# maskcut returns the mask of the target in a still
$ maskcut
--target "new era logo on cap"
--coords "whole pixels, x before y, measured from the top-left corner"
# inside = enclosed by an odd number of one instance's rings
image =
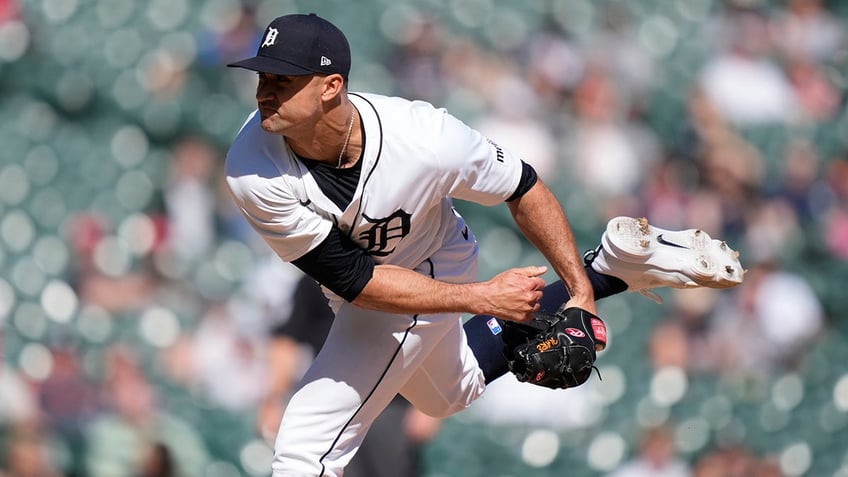
[[[293,14],[276,18],[269,24],[255,57],[239,61],[228,65],[232,67],[240,67],[259,72],[288,76],[308,75],[316,73],[321,74],[339,74],[347,78],[350,68],[350,50],[348,42],[343,33],[332,23],[314,14]]]

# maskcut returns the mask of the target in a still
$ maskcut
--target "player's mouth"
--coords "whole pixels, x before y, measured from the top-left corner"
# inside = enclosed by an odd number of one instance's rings
[[[259,109],[262,119],[266,119],[276,114],[277,114],[277,110],[275,108],[267,106],[259,105]]]

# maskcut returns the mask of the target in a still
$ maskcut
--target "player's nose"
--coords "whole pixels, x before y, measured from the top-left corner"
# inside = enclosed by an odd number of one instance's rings
[[[276,102],[276,97],[273,88],[265,81],[260,80],[257,86],[255,97],[256,97],[257,102],[261,107],[263,103]]]

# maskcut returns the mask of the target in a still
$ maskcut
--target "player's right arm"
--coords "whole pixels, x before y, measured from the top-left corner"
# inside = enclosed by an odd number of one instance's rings
[[[448,283],[429,278],[414,271],[390,265],[377,265],[374,270],[374,274],[358,296],[353,300],[353,304],[365,308],[398,313],[423,313],[462,312],[489,315],[512,321],[526,321],[532,319],[533,313],[538,310],[545,282],[540,276],[546,272],[546,267],[534,266],[507,270],[486,281],[461,284]]]
[[[537,308],[544,282],[540,277],[546,270],[545,266],[508,270],[484,282],[456,284],[439,281],[409,269],[388,265],[379,265],[332,223],[300,204],[298,200],[279,185],[276,171],[245,171],[228,157],[227,166],[227,183],[235,203],[250,224],[281,258],[294,264],[308,275],[343,299],[359,307],[393,313],[420,314],[455,312],[486,314],[513,321],[526,321]]]
[[[537,310],[545,282],[539,276],[546,272],[546,267],[530,267],[508,270],[484,282],[457,284],[436,280],[409,269],[385,264],[375,264],[372,257],[368,255],[334,226],[325,240],[303,256],[291,262],[339,296],[359,307],[393,313],[422,314],[453,312],[465,312],[475,314],[487,314],[514,321],[524,321],[532,318],[532,313]]]

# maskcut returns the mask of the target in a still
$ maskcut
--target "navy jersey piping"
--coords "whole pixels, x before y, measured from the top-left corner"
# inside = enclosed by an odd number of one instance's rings
[[[378,127],[379,131],[380,141],[378,148],[377,156],[372,167],[368,170],[364,181],[363,182],[362,191],[356,213],[354,217],[355,222],[361,215],[365,192],[368,183],[381,158],[383,143],[383,133],[382,122],[376,108],[369,100],[358,94],[354,93],[349,93],[361,99],[371,107],[377,120]],[[353,228],[352,226],[350,231],[348,231],[348,236],[352,238]],[[365,131],[364,125],[362,130]]]
[[[337,444],[343,433],[363,407],[373,395],[397,357],[411,331],[417,324],[418,314],[412,315],[412,323],[405,331],[404,335],[394,353],[375,384],[360,405],[340,430],[327,451],[323,454],[319,460],[321,467],[321,476],[323,476],[326,468],[323,462]],[[429,258],[426,260],[430,267],[430,277],[435,278],[433,262]]]

